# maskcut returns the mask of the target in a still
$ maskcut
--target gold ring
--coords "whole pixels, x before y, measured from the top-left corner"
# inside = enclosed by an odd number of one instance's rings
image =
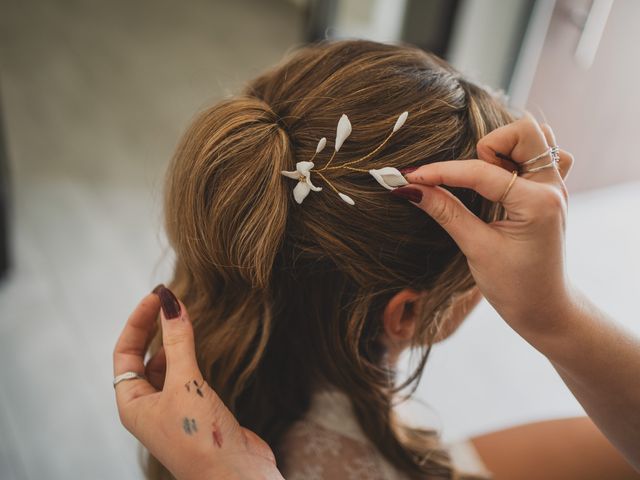
[[[516,179],[518,176],[518,172],[519,171],[515,170],[512,173],[512,177],[509,183],[501,197],[498,203],[503,203],[514,184]]]

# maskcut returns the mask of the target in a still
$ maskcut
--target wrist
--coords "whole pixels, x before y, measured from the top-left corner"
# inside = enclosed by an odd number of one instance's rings
[[[542,309],[536,310],[531,317],[526,319],[525,325],[527,325],[520,334],[530,344],[554,363],[558,362],[563,363],[564,359],[573,357],[575,348],[580,348],[581,336],[585,329],[590,330],[587,311],[595,308],[581,292],[572,286],[568,286],[566,290],[559,294]]]

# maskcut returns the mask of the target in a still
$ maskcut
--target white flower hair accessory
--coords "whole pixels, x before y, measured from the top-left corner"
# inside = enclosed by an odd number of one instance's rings
[[[318,192],[323,188],[314,186],[310,178],[310,170],[314,167],[314,163],[309,161],[300,161],[302,162],[297,162],[295,171],[282,171],[281,173],[286,177],[299,180],[293,191],[294,197],[297,203],[301,204],[311,190]]]
[[[353,166],[370,158],[380,151],[396,131],[402,127],[408,118],[408,112],[403,112],[397,119],[391,132],[378,147],[364,157],[335,166],[330,165],[345,141],[352,132],[352,126],[346,113],[340,117],[336,130],[333,154],[322,168],[315,170],[313,161],[318,154],[322,152],[326,145],[327,139],[323,136],[319,141],[314,154],[310,161],[296,162],[296,171],[281,171],[282,175],[299,181],[292,192],[297,203],[301,204],[311,191],[320,192],[322,187],[316,187],[311,181],[311,171],[315,172],[343,201],[351,205],[355,205],[354,200],[346,194],[339,192],[326,176],[324,172],[332,170],[345,169],[353,171],[368,173],[381,185],[389,190],[408,184],[400,171],[393,167],[385,167],[381,169],[364,170]]]
[[[400,171],[393,167],[385,167],[381,169],[375,169],[369,170],[369,173],[384,187],[389,190],[393,190],[393,189],[401,186],[408,185],[408,183]]]

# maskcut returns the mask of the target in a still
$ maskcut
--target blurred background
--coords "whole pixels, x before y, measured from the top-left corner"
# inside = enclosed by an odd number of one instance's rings
[[[169,280],[171,260],[161,228],[162,173],[181,134],[194,113],[231,93],[294,47],[323,38],[360,37],[383,41],[406,41],[440,54],[477,81],[508,94],[514,107],[527,108],[554,127],[560,145],[577,156],[569,184],[572,196],[568,233],[569,268],[574,281],[623,324],[640,334],[636,301],[640,292],[640,135],[636,113],[640,110],[639,2],[632,0],[197,0],[182,2],[164,0],[0,0],[0,300],[0,480],[142,478],[136,460],[136,443],[119,424],[111,384],[111,354],[116,339],[130,310],[157,282]],[[482,304],[455,337],[435,347],[415,402],[404,407],[407,415],[441,429],[445,441],[521,422],[583,413],[546,361],[507,328],[488,305]]]

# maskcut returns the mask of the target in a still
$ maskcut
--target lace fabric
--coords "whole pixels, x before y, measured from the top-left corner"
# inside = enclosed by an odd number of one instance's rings
[[[285,458],[281,470],[287,480],[409,480],[408,476],[394,468],[370,443],[356,420],[348,396],[336,391],[322,391],[314,396],[310,410],[302,420],[294,424],[286,435],[281,448]],[[487,472],[470,442],[462,442],[450,448],[454,464],[468,473],[486,474]]]

